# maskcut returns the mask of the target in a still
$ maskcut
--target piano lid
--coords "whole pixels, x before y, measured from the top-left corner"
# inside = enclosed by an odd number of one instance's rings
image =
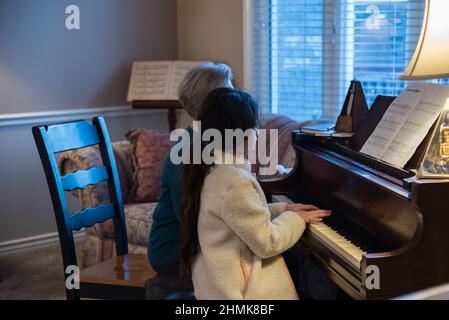
[[[335,151],[337,156],[339,155],[344,156],[356,161],[355,164],[368,171],[378,176],[391,181],[406,188],[409,186],[409,179],[416,175],[416,171],[424,156],[431,135],[427,134],[426,138],[422,141],[412,157],[402,169],[391,164],[359,152],[362,147],[374,131],[386,111],[396,97],[388,96],[377,96],[363,122],[352,137],[319,137],[311,135],[306,135],[294,130],[292,139],[293,143],[308,143],[325,145],[327,149]],[[430,132],[434,131],[431,128]]]
[[[393,183],[398,186],[408,189],[409,185],[409,178],[413,177],[417,174],[411,170],[397,167],[383,161],[362,153],[354,149],[350,138],[322,137],[304,134],[299,131],[295,130],[292,135],[292,141],[295,148],[308,145],[313,146],[317,148],[321,146],[323,150],[334,157],[352,164],[352,166],[357,167],[362,171],[366,172]]]

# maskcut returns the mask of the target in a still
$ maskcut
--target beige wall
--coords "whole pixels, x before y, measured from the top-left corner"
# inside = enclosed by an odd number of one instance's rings
[[[44,175],[31,133],[31,125],[58,122],[68,119],[51,116],[52,111],[118,106],[125,104],[131,62],[135,60],[178,59],[226,61],[233,69],[237,86],[243,86],[243,45],[242,0],[38,0],[0,0],[0,214],[0,252],[2,242],[49,233],[56,231],[52,207]],[[144,114],[122,112],[119,116],[106,117],[112,141],[120,140],[128,129],[133,127],[166,128],[166,114],[159,112]],[[64,27],[65,16],[64,9],[69,4],[78,4],[81,11],[81,31],[67,31]],[[20,112],[38,112],[50,110],[49,117],[39,115],[28,121],[21,119]],[[180,123],[182,127],[189,125],[190,118],[183,113]],[[5,115],[18,113],[12,123]]]
[[[69,121],[79,118],[90,118],[96,114],[102,114],[106,107],[118,107],[119,112],[106,112],[106,120],[112,141],[121,140],[129,128],[140,127],[167,129],[166,114],[162,112],[142,113],[121,108],[125,103],[131,65],[134,60],[177,59],[177,17],[176,0],[0,0],[0,254],[5,242],[56,232],[55,219],[44,174],[31,132],[32,125]],[[70,4],[78,5],[81,12],[81,30],[69,31],[65,28],[65,7]],[[71,117],[61,116],[59,111],[70,111]],[[95,110],[89,115],[79,109]]]
[[[131,65],[133,60],[177,59],[177,24],[176,0],[0,0],[0,113],[12,113],[73,108],[89,108],[103,106],[120,105],[125,103]],[[69,31],[65,27],[65,8],[70,4],[79,5],[81,29]]]
[[[178,47],[179,59],[196,60],[206,60],[223,61],[228,63],[233,69],[235,76],[236,85],[240,87],[243,85],[243,7],[242,0],[177,0],[178,9]]]

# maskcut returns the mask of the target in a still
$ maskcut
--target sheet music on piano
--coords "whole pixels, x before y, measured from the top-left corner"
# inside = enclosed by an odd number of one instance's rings
[[[435,122],[446,104],[449,96],[449,86],[440,85],[425,83],[414,83],[407,87],[400,95],[390,106],[383,116],[377,127],[363,146],[360,152],[364,153],[394,165],[402,168],[408,162]]]

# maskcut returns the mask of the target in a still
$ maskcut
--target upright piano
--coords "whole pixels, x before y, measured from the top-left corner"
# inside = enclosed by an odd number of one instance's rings
[[[394,98],[379,96],[374,103],[366,121],[352,138],[315,137],[296,131],[292,132],[292,145],[296,152],[296,163],[292,171],[283,178],[260,181],[268,196],[279,195],[288,201],[314,204],[320,208],[333,210],[331,216],[324,219],[323,223],[310,225],[298,244],[289,251],[294,257],[298,252],[308,251],[308,259],[312,259],[335,285],[353,299],[380,299],[391,298],[433,286],[449,282],[449,180],[416,179],[415,170],[419,162],[426,140],[418,149],[415,155],[404,168],[398,168],[359,152],[360,148],[369,136]],[[370,277],[378,270],[378,286],[373,288]]]

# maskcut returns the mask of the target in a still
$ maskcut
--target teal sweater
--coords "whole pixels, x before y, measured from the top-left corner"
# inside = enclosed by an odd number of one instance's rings
[[[174,259],[179,259],[180,255],[180,227],[181,215],[180,211],[182,192],[182,165],[173,164],[168,154],[164,162],[161,180],[161,191],[159,200],[153,214],[153,222],[148,244],[148,255],[152,265],[157,266]],[[187,130],[192,138],[193,132],[191,126]]]

